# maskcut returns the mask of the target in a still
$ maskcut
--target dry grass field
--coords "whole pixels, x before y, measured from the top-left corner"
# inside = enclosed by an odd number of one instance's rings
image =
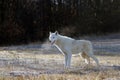
[[[97,55],[95,56],[99,59],[100,63],[100,65],[99,69],[91,58],[91,65],[86,65],[82,59],[78,56],[76,56],[72,57],[72,63],[71,68],[67,69],[64,69],[64,56],[61,54],[40,54],[40,50],[1,50],[0,53],[0,80],[120,80],[120,55]],[[100,52],[98,53],[100,54]]]

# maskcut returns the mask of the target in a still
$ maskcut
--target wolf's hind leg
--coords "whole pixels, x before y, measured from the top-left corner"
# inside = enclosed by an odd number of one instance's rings
[[[82,52],[81,56],[83,56],[81,57],[85,59],[85,63],[90,64],[90,57],[84,52]]]

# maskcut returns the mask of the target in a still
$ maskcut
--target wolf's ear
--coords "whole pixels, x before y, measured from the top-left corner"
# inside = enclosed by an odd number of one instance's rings
[[[52,32],[49,32],[49,34],[52,34]]]
[[[58,35],[59,34],[58,31],[55,31],[55,34]]]

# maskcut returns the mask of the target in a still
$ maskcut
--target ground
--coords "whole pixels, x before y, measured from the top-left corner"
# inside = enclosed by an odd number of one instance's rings
[[[1,80],[3,79],[3,78],[7,80],[7,78],[8,77],[11,80],[14,78],[17,79],[17,78],[21,78],[21,80],[25,80],[29,78],[34,80],[38,79],[43,80],[79,80],[109,80],[109,78],[112,79],[119,80],[120,78],[120,56],[106,55],[96,55],[100,62],[100,66],[99,70],[98,68],[92,59],[91,60],[91,65],[89,66],[86,65],[82,59],[78,56],[73,57],[72,59],[72,63],[71,68],[67,70],[65,69],[64,68],[64,63],[63,65],[64,60],[64,56],[61,54],[39,54],[39,51],[28,50],[24,51],[16,51],[10,50],[12,51],[1,50],[3,51],[0,51],[1,56],[0,57],[0,70]],[[4,76],[8,76],[6,77]]]
[[[98,39],[91,40],[94,46],[94,50],[95,56],[99,59],[100,63],[100,67],[98,68],[93,60],[91,58],[91,63],[89,66],[85,64],[85,62],[78,56],[76,56],[72,57],[72,63],[71,68],[67,69],[64,69],[64,56],[55,48],[53,46],[51,47],[49,43],[45,43],[42,45],[37,43],[37,44],[24,45],[18,46],[0,47],[0,80],[42,80],[120,80],[120,53],[119,55],[120,49],[120,39],[109,38],[105,39],[105,37],[103,40],[96,38]]]

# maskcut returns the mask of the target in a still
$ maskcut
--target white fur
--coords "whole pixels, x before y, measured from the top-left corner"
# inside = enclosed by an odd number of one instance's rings
[[[71,60],[72,54],[80,53],[81,57],[85,59],[85,62],[89,64],[90,62],[90,57],[95,61],[98,66],[99,64],[98,59],[94,56],[93,51],[92,43],[90,41],[86,40],[76,40],[66,36],[61,36],[63,35],[58,34],[58,32],[52,33],[50,31],[49,39],[53,45],[54,45],[64,54],[65,58],[65,67],[70,67]]]

